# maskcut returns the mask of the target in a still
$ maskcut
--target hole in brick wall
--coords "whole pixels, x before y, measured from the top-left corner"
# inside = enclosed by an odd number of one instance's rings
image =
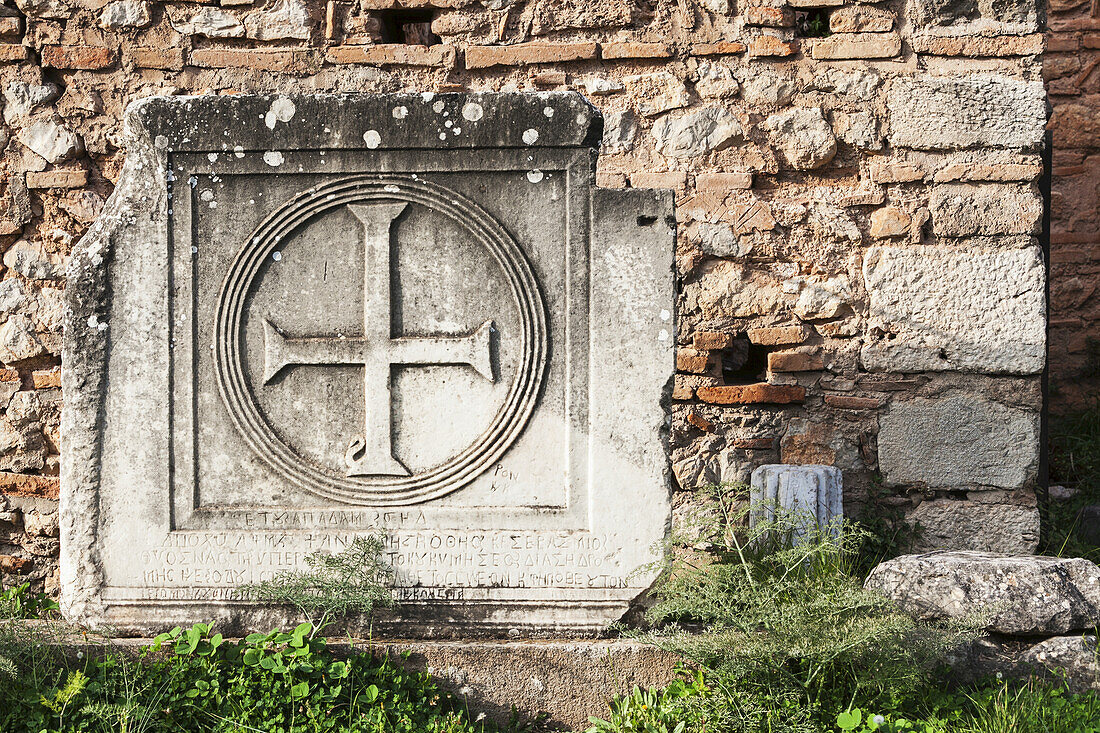
[[[795,13],[797,36],[805,38],[820,38],[830,36],[830,10],[825,8],[818,8]]]
[[[731,346],[722,351],[722,371],[723,381],[727,384],[748,384],[760,382],[766,380],[767,362],[768,351],[766,347],[753,344],[746,337],[742,336],[735,339]]]
[[[431,46],[440,43],[441,39],[431,32],[431,24],[434,18],[434,11],[428,10],[410,10],[400,9],[383,11],[379,12],[379,19],[381,23],[381,35],[383,43]]]

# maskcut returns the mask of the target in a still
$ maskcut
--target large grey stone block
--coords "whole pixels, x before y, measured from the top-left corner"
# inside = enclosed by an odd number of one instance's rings
[[[380,533],[397,576],[398,624],[423,633],[594,630],[619,617],[650,580],[636,570],[652,560],[669,518],[664,397],[673,370],[672,196],[662,192],[594,190],[594,160],[601,127],[598,113],[577,94],[405,94],[153,98],[127,110],[128,156],[121,180],[103,215],[74,253],[68,286],[63,381],[67,396],[62,474],[63,606],[73,620],[147,631],[203,619],[259,625],[280,621],[249,606],[235,588],[301,565],[308,552],[340,550],[359,534]]]
[[[935,552],[902,556],[881,563],[868,576],[864,586],[883,593],[911,615],[924,620],[962,619],[972,614],[987,614],[989,631],[1013,635],[1063,634],[1076,630],[1088,629],[1100,622],[1100,568],[1085,559],[1021,556],[974,552]]]
[[[967,550],[1013,554],[1030,554],[1036,551],[1040,536],[1040,514],[1036,503],[1003,503],[943,498],[923,501],[905,514],[906,521],[919,529],[909,549],[915,552],[939,550]]]
[[[954,394],[936,399],[921,398],[894,402],[881,417],[878,444],[879,463],[885,481],[891,485],[922,485],[934,488],[990,487],[1013,489],[1033,484],[1037,476],[1039,453],[1039,416],[1036,412],[1010,407],[973,394]]]
[[[896,78],[890,85],[887,96],[890,125],[889,141],[895,146],[922,149],[960,149],[976,147],[1034,148],[1042,142],[1046,120],[1045,90],[1041,81],[1025,81],[992,74],[975,73],[964,76],[940,76],[924,75]]]
[[[1046,341],[1045,271],[1039,248],[962,250],[956,247],[870,247],[863,260],[863,277],[870,299],[869,324],[890,336],[868,342],[861,351],[862,363],[870,371],[912,372],[931,371],[976,371],[990,373],[1034,374],[1041,372],[1045,363]]]

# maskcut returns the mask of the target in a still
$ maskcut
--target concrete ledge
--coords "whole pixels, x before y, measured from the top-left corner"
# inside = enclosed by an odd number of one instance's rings
[[[330,648],[338,655],[352,649],[390,656],[409,668],[431,672],[443,688],[466,699],[474,714],[484,712],[489,719],[506,724],[514,706],[520,713],[531,717],[541,712],[548,713],[550,730],[585,730],[590,716],[607,717],[609,699],[636,686],[645,687],[663,686],[672,680],[680,657],[643,643],[618,639],[499,640],[449,641],[393,639],[367,639],[329,638]],[[151,638],[109,638],[86,634],[78,628],[59,623],[36,621],[14,622],[30,633],[42,634],[43,642],[57,645],[69,653],[108,650],[117,652],[135,651],[152,644]]]

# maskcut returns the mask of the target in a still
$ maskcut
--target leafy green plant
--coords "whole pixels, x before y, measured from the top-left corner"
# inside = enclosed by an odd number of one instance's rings
[[[205,623],[185,629],[177,628],[156,638],[154,646],[135,656],[111,648],[73,660],[56,652],[44,658],[34,643],[25,655],[13,654],[19,668],[16,677],[0,679],[0,731],[7,733],[69,733],[84,732],[165,733],[229,731],[261,731],[268,733],[484,733],[498,729],[470,715],[463,700],[441,690],[429,674],[406,669],[390,657],[352,650],[342,656],[332,653],[324,639],[312,636],[309,623],[288,632],[255,633],[237,641],[226,640]]]
[[[372,536],[358,537],[343,551],[333,554],[315,552],[305,558],[309,570],[296,570],[280,572],[269,580],[240,587],[241,592],[263,603],[293,606],[306,620],[310,628],[310,638],[319,633],[336,619],[355,613],[370,616],[377,607],[390,607],[395,603],[391,589],[393,578],[392,569],[384,562],[382,537]]]
[[[1069,501],[1047,501],[1042,508],[1043,530],[1040,553],[1065,557],[1083,557],[1100,563],[1100,547],[1083,539],[1079,530],[1081,512],[1086,506],[1100,504],[1100,400],[1085,409],[1071,414],[1052,416],[1050,423],[1050,467],[1051,483],[1061,484],[1077,492]]]
[[[58,604],[44,593],[31,593],[29,583],[22,584],[0,591],[0,619],[34,619],[47,617],[60,609]]]
[[[863,588],[860,577],[854,574],[866,532],[853,524],[844,525],[840,533],[807,528],[806,517],[774,510],[774,520],[749,525],[743,486],[717,486],[704,495],[708,509],[697,517],[699,535],[710,539],[706,552],[673,551],[655,587],[657,599],[647,616],[657,629],[629,634],[681,655],[708,673],[708,681],[722,692],[722,699],[742,702],[711,705],[712,713],[736,717],[744,730],[813,730],[824,722],[831,724],[838,712],[903,697],[922,687],[951,651],[976,636],[974,624],[933,625],[916,623],[886,599]]]

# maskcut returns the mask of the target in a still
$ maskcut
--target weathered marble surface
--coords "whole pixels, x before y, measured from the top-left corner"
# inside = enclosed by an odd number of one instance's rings
[[[399,581],[398,623],[434,635],[465,626],[486,631],[596,630],[621,615],[650,579],[633,571],[651,560],[669,519],[664,398],[672,372],[673,304],[671,196],[656,191],[595,191],[593,146],[602,133],[599,114],[576,94],[153,97],[128,110],[129,153],[122,179],[99,221],[75,251],[67,290],[62,481],[63,605],[70,619],[146,631],[205,618],[256,624],[262,617],[237,597],[234,587],[301,564],[307,552],[340,550],[358,533],[382,533]]]

